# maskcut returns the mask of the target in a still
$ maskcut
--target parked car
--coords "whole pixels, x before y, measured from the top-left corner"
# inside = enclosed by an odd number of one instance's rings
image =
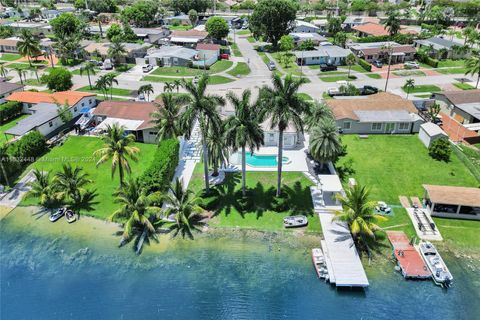
[[[102,66],[103,64],[103,62],[102,61],[94,60],[89,60],[88,62],[96,66]]]
[[[369,95],[378,93],[378,88],[372,86],[366,85],[360,88],[359,87],[360,95]]]
[[[383,66],[383,62],[379,60],[375,60],[371,63],[378,68],[382,68]]]
[[[220,59],[223,60],[229,60],[229,54],[225,53],[221,53],[223,54],[220,54]]]
[[[320,68],[321,72],[329,71],[333,71],[337,70],[337,66],[336,66],[332,64],[320,64]]]
[[[269,61],[268,65],[268,69],[271,71],[276,70],[276,66],[274,62],[273,61]]]
[[[409,61],[411,62],[405,62],[404,64],[404,68],[407,69],[419,69],[420,66],[419,65],[417,62]]]
[[[335,87],[331,87],[327,89],[327,92],[329,96],[334,97],[332,96],[337,96],[341,95],[340,90],[339,92],[339,88]]]
[[[101,69],[106,70],[112,70],[113,68],[113,64],[111,60],[109,59],[105,59],[102,65]]]
[[[153,66],[151,64],[147,64],[142,66],[142,71],[145,73],[147,73],[153,70]]]

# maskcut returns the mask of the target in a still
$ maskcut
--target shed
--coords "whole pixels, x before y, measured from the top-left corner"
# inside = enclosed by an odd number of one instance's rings
[[[434,141],[439,139],[442,138],[447,138],[448,140],[448,135],[437,125],[431,122],[428,122],[421,125],[418,137],[427,148],[429,148]]]

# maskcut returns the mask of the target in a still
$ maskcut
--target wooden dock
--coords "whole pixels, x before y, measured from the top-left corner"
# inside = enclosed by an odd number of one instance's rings
[[[405,233],[401,231],[387,231],[387,236],[393,247],[395,257],[397,261],[402,273],[405,278],[420,279],[427,279],[431,277],[431,273],[425,264],[423,259],[413,245],[411,245],[409,240]]]

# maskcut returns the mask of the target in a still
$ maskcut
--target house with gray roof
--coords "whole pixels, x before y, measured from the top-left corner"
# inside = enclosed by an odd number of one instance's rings
[[[171,66],[191,66],[195,60],[198,60],[198,51],[196,50],[179,46],[162,46],[160,49],[150,50],[145,58],[149,64],[154,65],[170,67]]]
[[[432,38],[421,40],[415,40],[413,45],[417,48],[428,48],[431,56],[437,59],[462,59],[468,57],[470,54],[470,50],[455,50],[463,47],[463,43],[439,37],[432,37]]]
[[[0,104],[4,103],[6,101],[5,98],[12,94],[14,92],[23,90],[23,85],[15,84],[17,83],[4,82],[0,82]]]
[[[344,65],[346,57],[351,53],[351,51],[334,45],[330,45],[326,46],[322,46],[316,50],[310,51],[294,51],[293,53],[296,57],[297,65],[314,65],[325,64]]]
[[[474,124],[479,128],[475,131],[480,131],[480,88],[475,90],[449,91],[445,91],[432,94],[432,98],[436,100],[441,107],[442,111],[459,122],[465,125]]]

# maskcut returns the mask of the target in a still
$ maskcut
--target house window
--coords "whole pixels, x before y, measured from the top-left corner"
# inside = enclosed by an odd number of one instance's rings
[[[150,131],[149,134],[152,135],[157,135],[158,133],[159,132],[154,132]]]
[[[92,104],[93,100],[92,102],[92,99],[89,99],[89,104]]]
[[[85,103],[83,101],[81,105],[83,107]]]
[[[372,55],[368,55],[367,58],[369,60],[370,60],[374,57]]]
[[[77,112],[77,107],[74,107],[74,112]],[[83,105],[83,104],[82,103],[82,105]]]
[[[406,122],[402,122],[398,124],[398,129],[401,130],[408,130],[410,127],[410,123]]]
[[[53,126],[53,122],[51,120],[49,123],[49,127],[52,127]]]
[[[372,131],[381,131],[382,129],[382,123],[372,123],[371,128]]]
[[[351,122],[349,121],[345,121],[343,124],[343,129],[346,130],[350,130],[351,128]]]

